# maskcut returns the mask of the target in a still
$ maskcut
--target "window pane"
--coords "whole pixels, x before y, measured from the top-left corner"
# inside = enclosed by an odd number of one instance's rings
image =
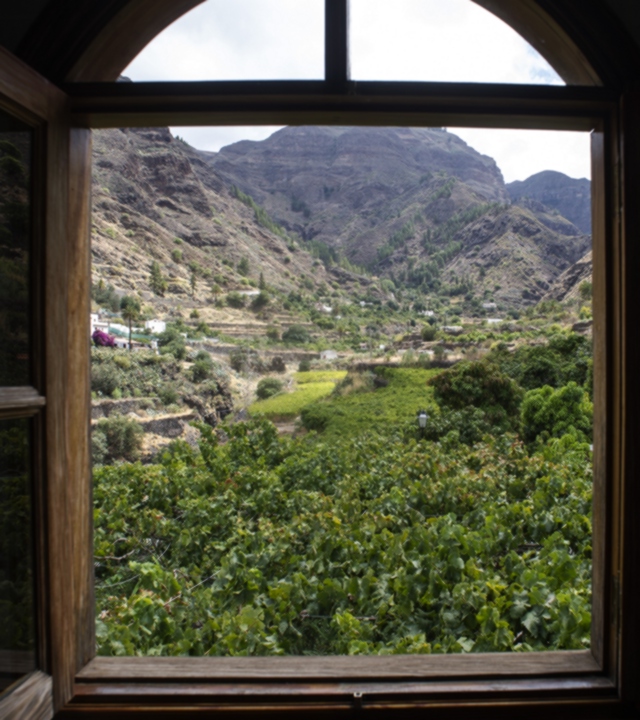
[[[236,80],[265,80],[322,79],[324,74],[324,0],[233,0],[209,0],[181,18],[154,39],[122,73],[135,81]]]
[[[350,0],[350,61],[352,78],[356,80],[478,82],[541,84],[564,84],[553,68],[520,36],[505,23],[469,0]]]
[[[30,184],[32,133],[0,110],[0,337],[0,386],[16,386],[29,384],[29,275],[30,253]]]
[[[514,651],[587,648],[590,644],[592,443],[591,228],[588,134],[471,129],[306,126],[282,128],[266,138],[250,135],[228,146],[229,129],[179,129],[196,147],[164,128],[104,130],[94,133],[92,379],[97,634],[99,654],[202,655],[307,655]]]
[[[0,618],[0,692],[21,676],[36,668],[35,651],[32,523],[32,496],[29,463],[29,421],[25,419],[0,420]]]

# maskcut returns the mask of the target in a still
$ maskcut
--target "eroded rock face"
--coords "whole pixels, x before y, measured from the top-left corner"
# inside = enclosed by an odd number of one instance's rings
[[[550,288],[547,297],[562,302],[572,299],[578,299],[580,295],[580,286],[584,281],[591,282],[593,269],[592,264],[592,251],[590,250],[574,264],[567,268],[554,282]]]
[[[202,305],[210,300],[210,281],[190,285],[191,266],[203,268],[209,276],[225,275],[226,291],[241,290],[240,278],[227,270],[247,257],[255,277],[262,272],[266,282],[285,292],[297,291],[301,275],[308,279],[309,290],[336,282],[342,290],[380,292],[378,284],[349,266],[325,265],[316,259],[318,247],[341,255],[375,275],[430,292],[463,282],[472,282],[476,295],[489,291],[495,298],[521,307],[540,300],[559,276],[589,250],[590,183],[553,172],[540,173],[523,182],[506,185],[494,160],[475,151],[455,135],[441,129],[308,127],[286,127],[262,142],[241,141],[212,154],[195,150],[163,128],[97,131],[94,140],[94,223],[93,240],[94,280],[103,279],[123,293],[137,291],[167,316],[182,305]],[[149,284],[151,262],[157,261],[167,282],[164,301],[155,297]],[[260,221],[253,201],[298,240],[296,248],[282,232]],[[244,204],[233,186],[245,193]]]
[[[228,276],[226,290],[240,289],[237,278],[230,276],[227,268],[236,266],[242,258],[247,258],[254,274],[262,273],[265,281],[287,292],[297,287],[296,277],[305,274],[319,284],[329,279],[325,267],[314,267],[315,258],[308,253],[293,251],[287,239],[263,226],[257,221],[253,210],[234,197],[228,182],[206,163],[201,154],[171,134],[168,127],[93,131],[93,185],[92,250],[94,283],[102,279],[122,293],[136,291],[152,293],[146,300],[162,304],[153,294],[149,282],[151,263],[157,261],[165,278],[171,281],[166,288],[164,306],[158,309],[165,313],[195,294],[190,282],[191,268],[195,264],[210,277],[217,274]],[[209,295],[210,282],[202,282],[202,274],[195,292],[201,304]],[[347,282],[357,281],[357,274],[347,273]]]
[[[536,213],[515,205],[484,216],[460,231],[454,238],[463,245],[459,253],[446,270],[445,276],[450,282],[463,277],[492,289],[495,299],[516,307],[533,304],[545,297],[558,276],[579,260],[591,247],[591,236],[576,233],[575,227],[565,220],[567,235],[555,232],[545,223],[546,209]]]
[[[554,171],[544,171],[534,175],[523,181],[512,182],[507,185],[507,190],[512,201],[517,202],[524,198],[537,201],[545,206],[550,210],[554,210],[572,223],[584,234],[591,234],[591,182],[586,179],[573,179],[562,173]]]
[[[478,202],[509,202],[502,176],[494,160],[478,153],[455,135],[439,129],[395,128],[287,127],[261,142],[243,141],[224,148],[218,153],[203,156],[214,171],[252,196],[280,222],[306,239],[317,239],[345,251],[351,259],[370,264],[375,257],[375,250],[409,218],[401,216],[413,207],[417,213],[430,203],[451,177],[464,185],[468,196]],[[456,201],[447,203],[444,197],[431,208],[434,219],[445,220],[459,208]]]

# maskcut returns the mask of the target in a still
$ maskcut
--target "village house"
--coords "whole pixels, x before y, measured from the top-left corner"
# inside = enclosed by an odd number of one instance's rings
[[[334,350],[325,350],[320,353],[320,358],[321,360],[325,360],[332,361],[337,359],[338,357],[338,353]]]
[[[166,322],[162,320],[157,319],[153,319],[145,322],[145,329],[150,330],[152,334],[160,334],[166,331]]]

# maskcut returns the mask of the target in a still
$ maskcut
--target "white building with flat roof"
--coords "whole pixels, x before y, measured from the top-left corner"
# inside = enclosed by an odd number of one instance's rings
[[[320,353],[320,359],[323,360],[336,360],[338,357],[338,353],[334,350],[325,350]]]
[[[158,319],[153,319],[145,322],[145,329],[149,330],[154,334],[160,334],[166,331],[166,322]]]

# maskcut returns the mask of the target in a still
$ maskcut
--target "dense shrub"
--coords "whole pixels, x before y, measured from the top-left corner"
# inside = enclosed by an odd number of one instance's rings
[[[304,359],[299,363],[298,370],[300,372],[306,372],[310,371],[311,367],[311,361],[308,359]]]
[[[293,344],[304,344],[309,342],[310,338],[308,330],[303,325],[295,324],[288,328],[282,335],[282,341]]]
[[[204,428],[199,451],[177,441],[157,466],[123,465],[98,469],[94,474],[97,638],[100,655],[297,655],[443,653],[577,649],[590,647],[591,467],[589,448],[570,440],[553,441],[533,455],[511,434],[470,447],[449,442],[403,441],[392,435],[368,435],[325,443],[313,437],[281,440],[272,424],[252,421],[225,428],[229,441],[219,445],[211,428]]]
[[[250,271],[250,265],[249,261],[247,257],[243,257],[237,264],[237,269],[238,273],[244,276],[248,275]]]
[[[227,294],[226,301],[228,306],[234,308],[239,309],[244,307],[246,303],[246,296],[235,291]]]
[[[548,386],[532,390],[527,393],[522,404],[522,417],[523,437],[528,443],[536,440],[544,442],[550,437],[560,437],[566,434],[574,435],[583,441],[590,441],[592,436],[593,414],[593,406],[584,390],[572,381],[565,386],[556,390]]]
[[[516,427],[524,391],[509,376],[502,372],[497,365],[482,361],[460,362],[453,367],[438,374],[429,380],[429,385],[434,388],[434,397],[441,407],[451,410],[461,410],[470,406],[480,408],[485,414],[489,423],[495,424],[496,428]]]
[[[527,390],[541,387],[546,385],[557,388],[572,382],[582,385],[589,384],[592,371],[591,350],[591,341],[576,333],[554,335],[546,345],[531,346],[525,345],[511,353],[505,345],[500,345],[491,352],[488,359],[513,378],[520,385]]]
[[[437,332],[436,328],[430,325],[424,325],[421,330],[421,336],[423,341],[433,341],[436,337]]]
[[[117,312],[120,308],[120,298],[113,286],[109,284],[105,285],[101,279],[97,284],[92,284],[91,297],[96,303],[102,307],[107,308],[113,312]]]
[[[158,336],[158,343],[161,353],[166,354],[171,354],[177,360],[184,360],[186,356],[186,343],[184,338],[176,326],[169,326],[165,331]]]
[[[276,342],[280,339],[280,334],[279,329],[273,326],[269,326],[266,331],[266,335],[269,340]]]
[[[170,383],[168,383],[158,388],[158,396],[163,404],[166,406],[176,404],[178,401],[180,396],[176,386]]]
[[[263,360],[254,349],[242,346],[230,353],[229,360],[230,366],[237,372],[247,372],[251,371],[258,372],[264,372],[266,368]]]
[[[91,390],[105,396],[111,396],[120,384],[121,376],[114,364],[107,363],[99,364],[93,363],[91,369]]]
[[[271,361],[268,367],[269,371],[275,372],[282,373],[286,372],[286,365],[283,358],[280,356],[274,356]]]
[[[195,361],[191,369],[192,378],[194,383],[199,383],[212,377],[214,365],[212,360],[210,354],[205,351],[199,351],[196,356]]]
[[[257,385],[256,394],[259,399],[266,399],[282,392],[283,386],[283,382],[276,378],[267,377],[260,380]]]
[[[251,308],[256,311],[262,309],[268,305],[270,301],[270,297],[268,293],[263,290],[258,295],[254,297],[251,303]]]
[[[314,403],[302,408],[300,415],[302,424],[305,429],[318,432],[323,432],[328,426],[333,414],[330,405],[321,403]]]
[[[138,459],[142,443],[143,431],[139,423],[132,419],[123,416],[116,415],[100,420],[93,429],[92,451],[97,454],[102,454],[102,458],[97,462],[108,463],[118,460],[122,460],[132,462]],[[97,437],[102,434],[102,438]]]

